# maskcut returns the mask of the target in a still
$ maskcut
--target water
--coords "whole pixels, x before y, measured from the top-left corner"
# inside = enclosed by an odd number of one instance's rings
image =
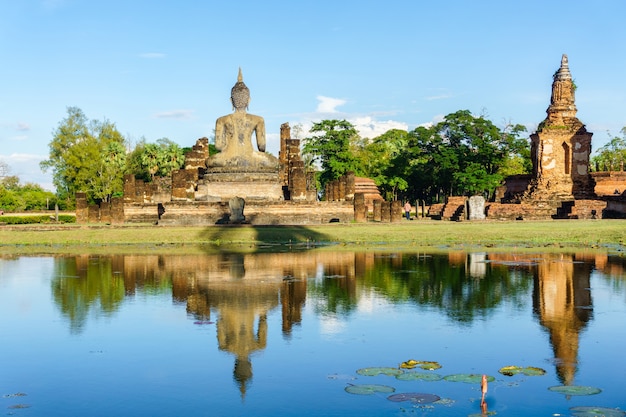
[[[626,325],[626,259],[599,253],[554,254],[337,252],[328,250],[291,253],[196,255],[148,255],[0,257],[0,410],[11,416],[301,416],[424,416],[502,415],[507,416],[578,416],[571,408],[581,406],[626,409]],[[492,376],[482,409],[480,382],[403,381],[387,375],[361,376],[356,370],[372,367],[395,367],[410,359],[438,362],[440,369],[415,371],[439,375],[471,374]],[[444,400],[427,404],[388,401],[386,392],[362,396],[345,392],[346,386],[378,383],[395,388],[395,393],[433,393]],[[543,376],[503,375],[498,370],[508,365],[539,367],[547,372]],[[566,385],[600,388],[596,395],[567,395],[550,391],[549,387]]]

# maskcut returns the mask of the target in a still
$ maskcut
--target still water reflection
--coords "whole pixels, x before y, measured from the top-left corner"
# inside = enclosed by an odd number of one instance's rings
[[[134,255],[0,258],[0,329],[4,340],[0,347],[0,407],[15,415],[325,415],[402,415],[407,412],[432,415],[579,415],[571,407],[588,406],[626,409],[626,359],[623,353],[626,331],[626,263],[623,258],[600,253],[548,254],[475,253],[453,252],[443,254],[309,251],[295,253],[206,255],[202,256]],[[440,375],[484,373],[495,377],[481,408],[479,384],[446,382],[399,381],[389,376],[361,376],[355,371],[368,367],[395,367],[409,359],[438,361]],[[346,393],[346,385],[381,384],[394,387],[399,392],[434,393],[445,400],[434,404],[387,402],[385,393],[363,396]],[[544,376],[504,376],[497,371],[506,365],[533,366],[547,370]],[[556,385],[598,387],[603,392],[591,396],[565,395],[547,390]]]

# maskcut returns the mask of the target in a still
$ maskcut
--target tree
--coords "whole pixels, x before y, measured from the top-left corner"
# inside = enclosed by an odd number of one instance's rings
[[[0,209],[7,211],[12,211],[45,210],[50,206],[56,204],[56,199],[53,193],[42,189],[38,184],[28,183],[21,185],[18,176],[6,176],[0,180]]]
[[[598,154],[591,158],[592,165],[599,171],[601,170],[606,171],[623,170],[626,162],[626,127],[621,129],[622,137],[615,136],[605,145],[598,149]]]
[[[185,159],[183,149],[176,143],[166,138],[157,139],[157,143],[148,143],[142,138],[130,155],[127,164],[126,172],[130,174],[134,174],[136,178],[142,179],[145,181],[151,181],[156,177],[167,177],[171,175],[172,171],[183,168]]]
[[[525,130],[524,126],[508,124],[502,131],[483,116],[476,117],[466,110],[461,110],[446,116],[442,122],[430,127],[420,126],[406,134],[391,131],[374,140],[370,148],[381,147],[383,149],[373,152],[379,156],[368,163],[367,167],[378,166],[372,173],[379,172],[377,183],[395,198],[406,199],[423,199],[431,201],[439,201],[440,197],[450,195],[491,194],[507,175],[529,172],[531,168],[529,142],[519,136]]]
[[[318,174],[319,187],[323,189],[327,182],[337,179],[351,170],[357,174],[361,173],[360,161],[356,154],[356,144],[359,137],[355,127],[350,123],[345,120],[325,120],[314,124],[309,133],[317,134],[303,139],[303,157],[311,156],[312,161],[320,164],[321,170]]]
[[[365,145],[363,151],[360,156],[362,161],[364,175],[374,180],[377,185],[386,199],[398,199],[398,191],[405,191],[408,187],[408,177],[409,161],[402,157],[406,155],[409,139],[409,132],[398,129],[392,129],[377,137]]]
[[[114,141],[107,144],[105,149],[101,154],[97,166],[97,175],[91,179],[91,187],[95,199],[103,201],[110,201],[110,198],[116,194],[121,194],[124,186],[123,181],[123,176],[119,174],[125,171],[127,157],[126,150],[123,144]]]
[[[76,192],[81,191],[85,192],[89,201],[105,199],[114,192],[122,191],[119,181],[113,181],[118,188],[106,190],[102,188],[105,184],[98,176],[103,172],[102,157],[108,152],[112,143],[116,143],[124,147],[125,139],[118,131],[113,123],[106,120],[102,121],[88,121],[82,110],[76,107],[68,107],[67,111],[68,115],[58,126],[49,145],[50,151],[49,159],[42,161],[40,165],[44,172],[51,168],[53,172],[53,182],[56,188],[59,199],[65,200],[70,207],[74,205],[74,197]],[[120,169],[115,175],[122,179],[123,173]]]

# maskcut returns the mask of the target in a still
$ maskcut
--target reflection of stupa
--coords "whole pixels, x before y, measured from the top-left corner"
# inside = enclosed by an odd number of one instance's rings
[[[537,268],[533,298],[535,312],[538,316],[541,323],[548,331],[556,362],[556,372],[562,384],[567,385],[573,385],[578,362],[579,335],[586,326],[592,315],[592,303],[590,289],[590,279],[591,265],[587,263],[581,263],[575,262],[575,257],[568,255],[561,255],[558,259],[547,259],[539,264]]]

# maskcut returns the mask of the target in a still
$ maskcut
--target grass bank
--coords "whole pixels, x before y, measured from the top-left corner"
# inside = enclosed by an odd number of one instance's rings
[[[490,222],[453,222],[424,220],[404,221],[390,224],[335,224],[304,226],[249,226],[171,227],[143,225],[106,226],[102,225],[66,225],[50,226],[42,225],[0,226],[0,253],[10,254],[27,253],[108,252],[185,252],[232,249],[252,251],[266,249],[327,246],[357,248],[383,247],[390,248],[412,248],[416,247],[447,248],[470,247],[493,249],[552,248],[601,248],[622,253],[626,248],[626,220],[585,220]]]

